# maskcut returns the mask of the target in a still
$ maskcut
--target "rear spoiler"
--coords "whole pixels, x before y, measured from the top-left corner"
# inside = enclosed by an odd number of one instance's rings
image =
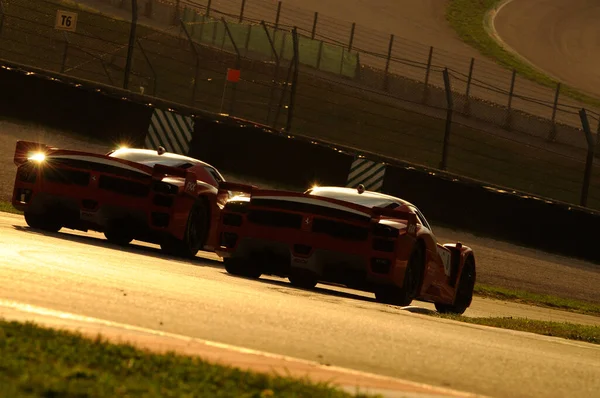
[[[240,192],[250,194],[254,191],[252,190],[258,189],[258,187],[253,185],[238,183],[228,182],[224,181],[219,184],[219,191],[222,192],[226,191],[235,192]]]
[[[45,144],[35,142],[25,141],[17,141],[14,156],[14,161],[15,165],[19,166],[27,162],[29,158],[33,155],[37,153],[45,153],[50,150],[55,150],[58,148],[51,147]]]
[[[158,164],[153,167],[152,178],[156,179],[159,176],[166,175],[180,177],[185,178],[184,192],[195,196],[197,189],[197,177],[195,173],[184,169]]]
[[[393,218],[407,220],[407,234],[414,236],[416,232],[417,218],[416,214],[412,212],[406,211],[398,211],[393,209],[377,207],[371,208],[371,213],[374,218],[378,218],[382,216]]]

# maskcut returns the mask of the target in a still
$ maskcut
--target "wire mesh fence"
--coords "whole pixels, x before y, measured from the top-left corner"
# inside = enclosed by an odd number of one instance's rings
[[[366,151],[445,170],[513,189],[600,209],[600,187],[597,166],[589,168],[588,144],[580,119],[581,104],[561,98],[559,90],[536,86],[510,71],[495,72],[480,60],[465,59],[370,29],[305,10],[289,8],[284,3],[259,0],[207,1],[174,0],[170,3],[154,0],[80,0],[96,9],[72,7],[54,0],[0,0],[0,57],[81,78],[128,89],[210,111],[227,113],[282,129]],[[56,29],[57,11],[77,12],[77,29],[70,31]],[[598,112],[588,107],[587,118],[594,133],[599,122]],[[240,71],[239,79],[229,79],[231,71]],[[131,22],[136,10],[138,17],[136,25]]]

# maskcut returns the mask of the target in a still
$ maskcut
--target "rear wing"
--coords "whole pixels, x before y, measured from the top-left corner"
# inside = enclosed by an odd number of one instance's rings
[[[152,176],[153,180],[163,176],[173,176],[178,177],[185,178],[184,191],[189,194],[194,195],[196,194],[197,186],[197,177],[195,173],[184,169],[159,164],[155,164],[153,168]]]
[[[36,142],[24,141],[17,141],[14,156],[14,161],[15,165],[19,166],[25,163],[34,155],[41,153],[45,154],[50,150],[54,150],[58,149],[44,144]]]
[[[224,181],[224,182],[219,183],[219,192],[236,192],[245,193],[251,195],[253,191],[258,189],[258,187],[253,185],[238,183],[228,182]]]
[[[382,217],[387,217],[396,219],[407,220],[407,233],[413,236],[416,234],[417,216],[416,214],[410,211],[400,211],[393,209],[377,207],[371,208],[372,219],[379,219]]]

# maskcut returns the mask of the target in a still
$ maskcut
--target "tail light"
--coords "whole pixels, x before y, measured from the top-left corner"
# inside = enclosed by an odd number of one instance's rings
[[[22,141],[18,141],[16,145],[14,156],[14,163],[18,166],[22,165],[32,158],[40,160],[44,158],[46,153],[51,149],[55,149],[43,144],[34,142]]]

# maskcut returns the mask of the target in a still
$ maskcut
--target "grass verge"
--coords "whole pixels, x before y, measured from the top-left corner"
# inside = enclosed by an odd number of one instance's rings
[[[452,0],[446,10],[446,18],[462,40],[475,48],[484,56],[494,59],[500,64],[510,69],[515,69],[519,74],[528,79],[547,87],[556,88],[557,82],[529,64],[523,61],[517,56],[506,50],[488,34],[485,22],[488,12],[504,0],[482,0],[478,1],[466,0]],[[576,89],[563,84],[561,88],[561,93],[579,101],[595,106],[600,106],[600,100],[581,92]]]
[[[325,384],[287,377],[271,376],[208,363],[196,357],[189,357],[170,353],[161,355],[138,349],[130,345],[112,344],[100,338],[88,339],[79,334],[39,327],[31,323],[8,322],[0,320],[0,381],[0,397],[23,396],[74,396],[97,397],[132,396],[158,397],[175,396],[248,397],[273,397],[366,397],[366,395],[351,395]]]
[[[15,214],[23,214],[22,212],[16,209],[12,206],[11,202],[7,201],[0,201],[0,212],[3,212]]]
[[[520,290],[515,290],[499,287],[476,284],[474,292],[476,296],[514,302],[562,310],[589,315],[600,316],[600,305],[581,301],[553,296],[544,294],[532,293]]]
[[[435,316],[462,322],[513,330],[527,332],[579,341],[596,344],[600,344],[600,326],[583,325],[567,323],[533,320],[522,318],[503,317],[475,318],[453,315],[445,315],[436,314]]]

